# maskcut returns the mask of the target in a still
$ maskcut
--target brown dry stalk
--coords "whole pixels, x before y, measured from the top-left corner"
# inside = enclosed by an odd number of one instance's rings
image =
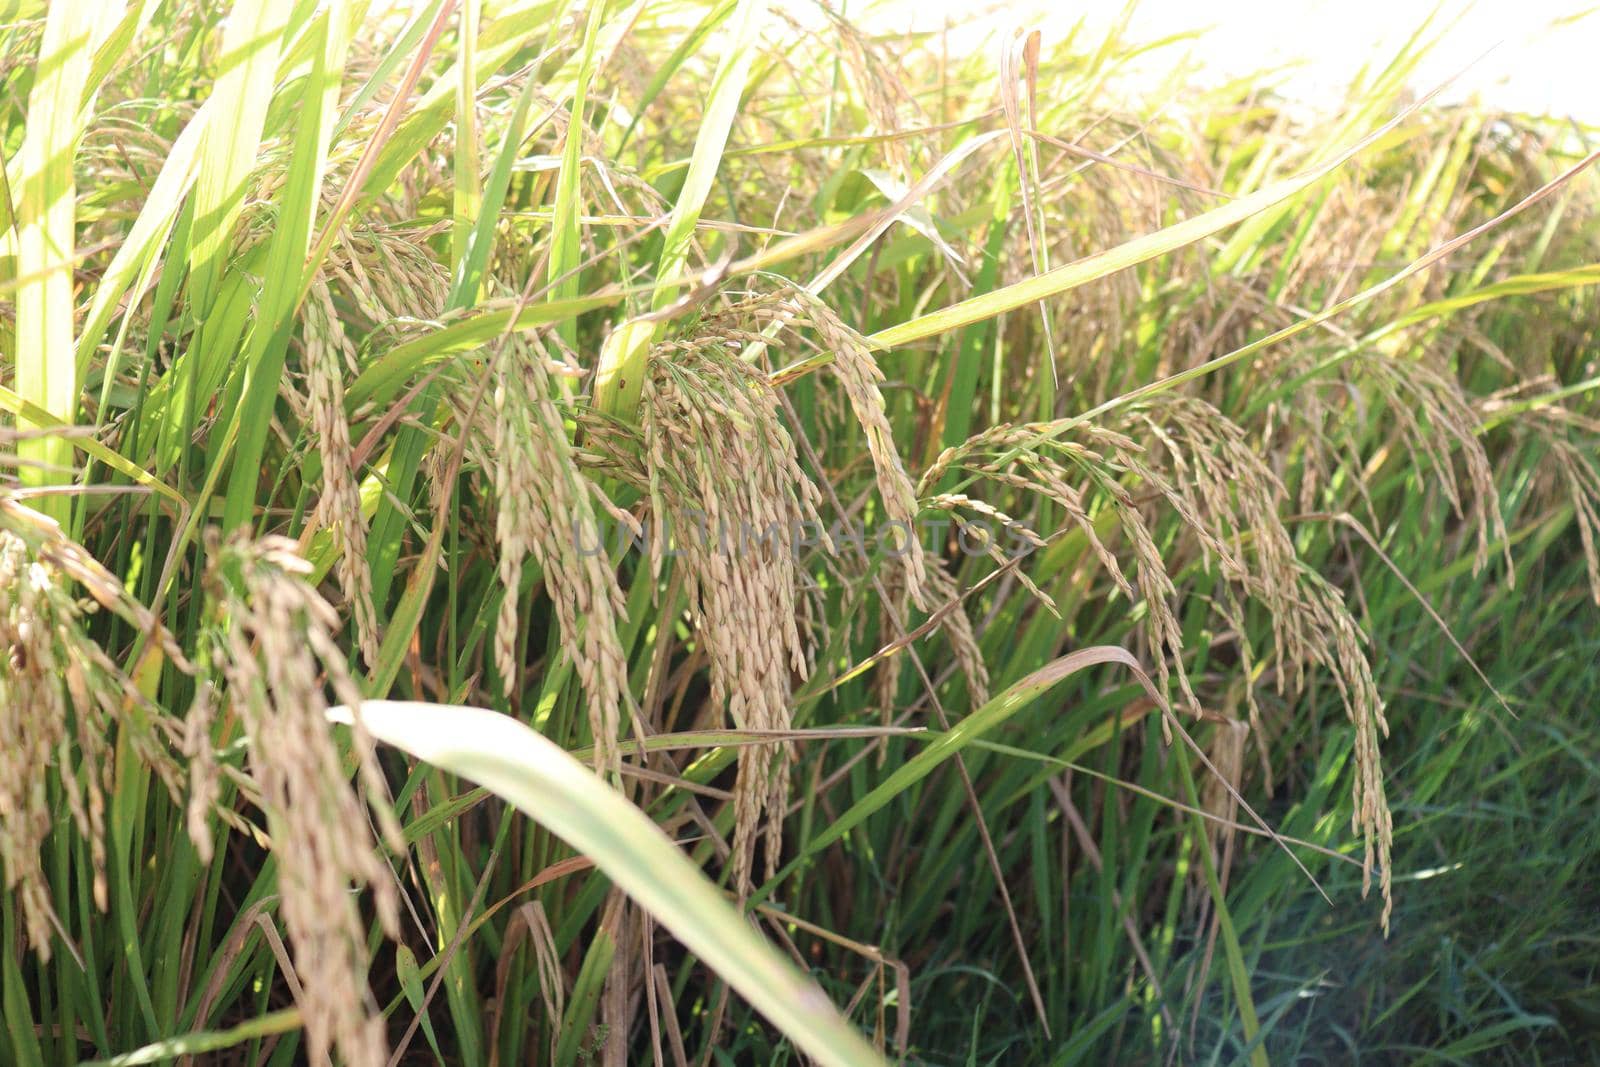
[[[1233,820],[1237,810],[1235,796],[1242,788],[1245,744],[1250,725],[1237,719],[1227,718],[1211,736],[1208,755],[1220,774],[1207,779],[1201,791],[1201,806],[1208,816],[1205,823],[1207,845],[1219,857],[1225,851],[1222,845],[1232,840],[1236,825]],[[1226,869],[1218,872],[1226,878]]]

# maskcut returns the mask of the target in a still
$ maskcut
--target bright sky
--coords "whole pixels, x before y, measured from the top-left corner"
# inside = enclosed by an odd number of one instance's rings
[[[1207,28],[1198,42],[1177,46],[1199,59],[1210,80],[1298,62],[1296,70],[1284,76],[1279,86],[1289,95],[1312,104],[1335,102],[1362,63],[1389,56],[1438,6],[1437,28],[1450,27],[1439,47],[1424,60],[1414,89],[1429,90],[1471,63],[1473,68],[1446,92],[1452,99],[1477,94],[1492,107],[1573,117],[1600,125],[1600,3],[1595,0],[1286,0],[1141,0],[1129,28],[1134,39],[1151,40],[1184,30]],[[1019,24],[1059,40],[1080,17],[1092,28],[1106,28],[1121,10],[1120,0],[1012,0],[984,24],[1000,34]],[[947,19],[963,23],[981,3],[968,0],[857,0],[845,10],[877,31],[904,28],[937,29]],[[959,47],[985,47],[970,30]],[[1174,52],[1162,64],[1170,71]],[[1492,46],[1494,51],[1474,64]]]

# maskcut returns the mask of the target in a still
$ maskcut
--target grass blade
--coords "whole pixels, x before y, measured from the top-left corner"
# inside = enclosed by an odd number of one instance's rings
[[[671,214],[657,267],[650,311],[658,312],[669,306],[679,293],[690,244],[721,161],[745,86],[755,49],[755,35],[765,8],[765,0],[741,0],[733,18],[730,45],[719,62],[697,134],[689,167]],[[602,349],[595,380],[595,404],[606,414],[630,414],[635,411],[643,384],[643,362],[660,327],[654,321],[626,323],[612,335]]]
[[[837,840],[976,739],[996,727],[1063,680],[1088,667],[1113,662],[1128,667],[1153,698],[1160,698],[1135,657],[1118,646],[1098,646],[1071,653],[1024,677],[906,761],[828,827],[808,841],[805,854],[813,853]],[[790,863],[791,870],[804,856]],[[770,885],[782,879],[784,871]]]
[[[245,356],[243,390],[235,415],[241,428],[224,506],[223,526],[230,529],[250,521],[263,451],[301,288],[300,283],[320,201],[331,129],[349,40],[344,0],[332,0],[317,17],[309,35],[314,51],[310,74],[301,83],[295,109],[298,117],[290,166],[278,201],[277,222],[268,251],[266,276],[278,282],[264,286],[258,301],[256,321]]]
[[[890,348],[937,336],[1058,295],[1136,265],[1191,245],[1287,200],[1314,186],[1387,132],[1409,113],[1409,109],[1364,139],[1344,149],[1316,167],[1184,221],[1064,265],[1055,269],[903,322],[873,334],[867,339],[880,348]]]
[[[580,280],[577,271],[582,249],[581,221],[581,175],[584,142],[587,130],[586,114],[589,86],[595,67],[599,29],[604,20],[605,4],[602,0],[591,0],[578,57],[578,69],[564,142],[553,210],[551,248],[547,271],[550,301],[570,300],[578,296]],[[570,345],[575,339],[575,327],[564,322],[559,331]]]
[[[731,905],[650,819],[552,742],[515,719],[478,707],[366,700],[359,711],[370,734],[444,770],[483,785],[578,849],[818,1063],[848,1067],[881,1063],[879,1057],[829,1003],[820,990],[759,937]],[[349,709],[330,709],[334,721],[351,721]]]
[[[96,5],[69,3],[50,6],[36,64],[16,182],[17,275],[24,280],[16,291],[15,383],[20,397],[69,425],[76,421],[79,384],[73,341],[74,322],[72,261],[75,247],[76,190],[74,165],[82,118],[81,105],[89,77],[96,27],[116,10],[103,11]],[[20,441],[21,476],[26,485],[59,484],[72,456],[69,444],[56,436]],[[47,499],[41,510],[64,522],[71,510],[65,499]],[[38,427],[25,419],[22,427]]]

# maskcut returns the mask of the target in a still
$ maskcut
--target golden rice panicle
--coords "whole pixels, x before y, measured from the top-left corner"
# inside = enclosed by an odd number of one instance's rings
[[[566,648],[587,697],[597,770],[614,770],[619,764],[617,745],[624,699],[628,699],[627,660],[617,631],[625,606],[595,512],[593,486],[578,467],[554,394],[546,353],[538,343],[509,338],[499,346],[493,361],[494,412],[492,466],[497,503],[496,536],[500,553],[499,576],[504,594],[496,628],[494,655],[508,696],[516,690],[521,675],[516,655],[518,593],[523,563],[530,551],[540,563]]]
[[[64,780],[71,763],[69,713],[71,705],[60,676],[64,665],[58,654],[58,624],[49,593],[50,576],[29,559],[23,543],[9,531],[0,531],[0,643],[6,651],[0,659],[0,859],[4,860],[6,889],[18,895],[29,942],[42,959],[49,960],[52,923],[49,887],[41,865],[44,842],[54,820],[48,797],[46,768],[59,758]],[[103,852],[96,855],[96,897],[104,907]],[[81,801],[74,797],[74,815],[85,835],[92,830],[80,816]],[[97,792],[100,783],[92,774],[87,788]]]
[[[963,603],[964,592],[946,561],[937,552],[927,555],[926,587],[931,615],[937,616],[938,625],[963,680],[970,706],[975,709],[987,703],[990,695],[988,670],[975,629]],[[884,594],[878,605],[880,640],[885,643],[902,640],[908,627],[909,608],[902,570],[892,569],[882,573],[880,583]],[[873,698],[884,726],[891,725],[896,708],[898,690],[909,656],[901,654],[885,657],[873,671]]]
[[[1600,606],[1600,455],[1591,443],[1600,436],[1600,421],[1560,405],[1541,405],[1518,412],[1512,427],[1544,450],[1545,461],[1538,465],[1533,480],[1534,496],[1549,507],[1565,504],[1573,509],[1573,522],[1578,528],[1578,541],[1589,583],[1589,593]],[[1558,388],[1554,378],[1535,378],[1488,400],[1482,408],[1491,416],[1508,405],[1522,405],[1528,397]]]
[[[1103,458],[1076,443],[1056,441],[1046,443],[1036,431],[1004,424],[979,433],[962,444],[945,448],[919,479],[917,493],[927,495],[952,471],[962,471],[1006,487],[1043,496],[1064,511],[1066,519],[1085,536],[1098,562],[1125,595],[1132,599],[1135,594],[1114,554],[1108,549],[1089,514],[1084,490],[1071,480],[1079,475],[1067,466],[1103,462]],[[1044,540],[1030,528],[1023,536],[1039,545]]]
[[[1509,423],[1514,432],[1527,438],[1544,452],[1544,460],[1535,469],[1531,496],[1547,507],[1566,505],[1572,509],[1593,602],[1600,606],[1600,454],[1592,445],[1600,435],[1600,421],[1560,404],[1538,403],[1528,408],[1527,400],[1560,388],[1557,379],[1543,375],[1525,380],[1485,399],[1480,408],[1490,419],[1513,407],[1517,417]]]
[[[1262,773],[1265,791],[1269,796],[1274,792],[1273,775],[1266,729],[1256,685],[1257,660],[1239,593],[1234,586],[1224,583],[1216,600],[1216,610],[1225,622],[1232,637],[1239,657],[1238,679],[1230,689],[1228,703],[1232,704],[1235,689],[1241,691],[1246,708],[1249,733],[1253,737]]]
[[[1600,605],[1600,551],[1596,548],[1600,537],[1600,475],[1592,451],[1587,451],[1563,437],[1550,436],[1547,441],[1551,458],[1575,515],[1592,597],[1596,605]]]
[[[1308,670],[1319,665],[1332,676],[1355,732],[1354,829],[1364,838],[1368,878],[1375,863],[1380,870],[1385,928],[1391,905],[1389,859],[1392,822],[1384,793],[1378,742],[1388,729],[1360,631],[1337,592],[1299,560],[1279,513],[1285,490],[1239,426],[1202,400],[1168,395],[1122,413],[1124,431],[1063,421],[1028,427],[997,426],[941,454],[920,481],[924,492],[953,472],[974,474],[1000,484],[1039,493],[1063,509],[1067,520],[1084,533],[1094,555],[1128,598],[1146,603],[1145,636],[1163,694],[1175,673],[1185,704],[1198,715],[1201,705],[1183,665],[1184,646],[1168,559],[1154,541],[1150,523],[1124,481],[1130,474],[1155,493],[1155,501],[1177,515],[1205,567],[1215,566],[1231,587],[1222,591],[1219,610],[1230,621],[1243,617],[1232,588],[1263,604],[1272,620],[1274,675],[1279,690],[1304,691]],[[1133,582],[1101,539],[1087,502],[1090,488],[1108,505],[1132,555]],[[1259,747],[1262,736],[1259,706],[1249,685],[1245,692]],[[1255,657],[1237,623],[1246,675],[1254,673]]]
[[[55,522],[0,493],[0,861],[6,889],[17,894],[29,943],[42,960],[50,959],[53,918],[48,885],[41,864],[42,846],[55,820],[48,788],[48,769],[55,766],[73,823],[89,845],[95,906],[106,909],[105,797],[111,788],[111,736],[114,728],[123,731],[134,751],[176,798],[179,785],[178,767],[171,754],[169,724],[85,631],[85,619],[101,605],[154,636],[154,646],[166,651],[180,671],[192,669],[167,634],[82,547],[67,539]],[[78,584],[90,597],[78,600],[70,590]]]
[[[1301,561],[1279,513],[1286,491],[1239,426],[1209,404],[1194,398],[1168,397],[1134,409],[1125,416],[1131,432],[1140,433],[1151,443],[1148,449],[1117,448],[1115,459],[1149,486],[1177,514],[1201,548],[1202,561],[1209,570],[1213,561],[1223,577],[1265,607],[1272,621],[1274,673],[1279,691],[1304,692],[1308,670],[1319,665],[1332,677],[1355,733],[1353,830],[1362,836],[1366,855],[1363,880],[1369,884],[1374,861],[1379,866],[1385,931],[1391,910],[1390,848],[1393,825],[1384,790],[1379,740],[1388,733],[1384,710],[1365,650],[1365,639],[1338,591]],[[1239,609],[1224,604],[1223,616],[1239,618]]]
[[[726,337],[711,334],[696,341],[664,347],[652,355],[643,389],[643,429],[655,507],[652,548],[659,552],[669,535],[680,556],[693,615],[710,659],[712,699],[743,730],[789,729],[791,678],[807,674],[806,648],[798,626],[797,593],[802,582],[794,539],[800,530],[813,530],[826,542],[816,507],[819,493],[796,459],[793,443],[779,418],[777,398],[765,375],[725,354]],[[791,745],[741,746],[735,796],[734,883],[748,893],[757,833],[764,813],[767,817],[765,855],[768,872],[777,868]]]
[[[1290,402],[1269,406],[1267,446],[1278,432],[1304,442],[1297,506],[1301,512],[1317,511],[1318,495],[1333,489],[1332,473],[1342,467],[1348,475],[1342,482],[1370,511],[1373,506],[1368,483],[1371,473],[1357,443],[1371,418],[1383,419],[1381,455],[1393,452],[1408,459],[1416,474],[1441,493],[1473,539],[1474,574],[1488,562],[1490,541],[1499,542],[1508,584],[1516,584],[1509,540],[1481,427],[1482,417],[1456,375],[1423,355],[1400,357],[1384,346],[1353,352],[1339,362],[1335,379],[1319,376],[1310,356],[1291,357],[1277,365],[1286,375],[1311,376],[1311,382],[1296,391]],[[1373,399],[1372,409],[1347,402],[1351,394]]]
[[[1334,679],[1355,731],[1355,780],[1352,786],[1352,831],[1363,836],[1363,895],[1370,891],[1372,866],[1377,863],[1383,908],[1380,922],[1387,937],[1392,910],[1392,886],[1391,853],[1394,821],[1386,797],[1379,745],[1390,730],[1365,651],[1366,639],[1347,610],[1339,593],[1317,574],[1303,568],[1304,583],[1311,595],[1307,597],[1307,613],[1321,631],[1332,639],[1316,647],[1316,657]]]
[[[1175,609],[1177,591],[1169,572],[1167,559],[1157,545],[1149,525],[1129,490],[1119,479],[1117,464],[1139,451],[1139,446],[1123,435],[1102,428],[1082,427],[1079,431],[1092,445],[1067,446],[1056,456],[1041,451],[1021,464],[1086,536],[1098,560],[1132,602],[1143,601],[1146,606],[1145,631],[1149,659],[1155,663],[1160,692],[1165,700],[1175,673],[1184,706],[1198,716],[1201,707],[1184,666],[1182,630]],[[1127,541],[1133,564],[1133,578],[1130,583],[1103,544],[1084,504],[1088,489],[1076,489],[1073,477],[1082,478],[1103,497]],[[1162,729],[1170,743],[1170,726],[1163,716]]]
[[[398,227],[369,217],[360,227],[347,227],[324,260],[321,275],[329,284],[335,284],[349,297],[362,317],[374,323],[433,317],[445,305],[450,283],[448,268],[430,253],[428,238],[449,229],[449,222],[419,228],[409,223]],[[329,188],[337,188],[336,180],[330,179]]]
[[[829,50],[835,50],[842,62],[841,68],[854,86],[868,121],[868,127],[861,131],[889,135],[899,132],[903,123],[917,124],[926,121],[903,71],[895,68],[892,52],[835,10],[833,4],[824,0],[819,5],[833,33],[819,36],[818,44]],[[918,145],[917,140],[888,136],[881,143],[881,151],[894,173],[903,178],[910,173],[913,153]]]
[[[1235,833],[1234,824],[1237,813],[1237,795],[1242,788],[1245,742],[1250,729],[1246,722],[1229,717],[1219,723],[1208,744],[1208,757],[1218,773],[1208,777],[1201,789],[1201,805],[1213,818],[1205,820],[1205,833],[1208,847],[1218,856],[1227,852]]]
[[[884,375],[862,337],[845,325],[829,307],[814,298],[803,299],[804,310],[823,347],[834,355],[830,371],[841,384],[865,436],[888,523],[905,535],[904,551],[899,553],[905,573],[908,593],[917,607],[926,609],[928,603],[924,588],[927,572],[924,549],[915,531],[919,508],[916,489],[896,448],[881,389]]]
[[[1507,582],[1513,585],[1515,578],[1507,532],[1502,515],[1490,461],[1479,431],[1481,420],[1457,377],[1424,359],[1402,359],[1364,351],[1352,359],[1350,368],[1378,391],[1385,401],[1385,408],[1418,471],[1429,470],[1458,517],[1467,521],[1475,536],[1474,573],[1486,565],[1491,538],[1501,543]],[[1466,472],[1464,480],[1457,472],[1454,456],[1459,455]]]
[[[376,665],[378,654],[377,622],[367,558],[367,526],[362,511],[344,402],[343,377],[355,354],[326,285],[316,286],[306,306],[306,333],[305,342],[309,412],[321,457],[323,492],[317,506],[318,523],[333,530],[338,554],[337,571],[342,591],[350,609],[359,648],[368,666]]]
[[[1209,571],[1215,562],[1224,577],[1267,604],[1272,618],[1279,667],[1307,641],[1295,594],[1299,586],[1299,564],[1290,538],[1278,515],[1284,490],[1278,478],[1253,451],[1241,428],[1202,400],[1172,397],[1135,410],[1127,416],[1129,432],[1149,441],[1147,449],[1119,449],[1117,460],[1152,488],[1179,517],[1200,548],[1202,565]],[[1279,670],[1280,685],[1287,672]]]
[[[972,709],[987,704],[990,695],[988,671],[974,627],[962,601],[963,591],[943,558],[932,556],[927,571],[927,591],[934,611],[942,611],[940,626],[963,676]]]
[[[202,636],[208,668],[225,682],[221,694],[202,694],[195,714],[208,718],[217,698],[229,702],[248,738],[249,772],[264,810],[278,867],[281,910],[291,946],[311,1062],[322,1062],[334,1049],[345,1064],[377,1067],[388,1059],[384,1022],[367,985],[366,927],[358,908],[356,890],[370,888],[381,925],[393,937],[398,931],[398,897],[393,873],[378,854],[368,828],[370,811],[390,848],[400,849],[401,837],[370,739],[357,717],[353,740],[365,804],[349,781],[326,714],[328,689],[339,702],[358,709],[361,696],[334,638],[338,615],[304,580],[311,567],[295,555],[293,542],[271,536],[256,543],[236,534],[224,541],[208,537],[209,565],[205,580],[212,620]]]
[[[1172,604],[1177,596],[1162,555],[1144,519],[1105,451],[1136,451],[1138,446],[1123,435],[1100,428],[1047,423],[1032,426],[996,425],[942,452],[919,479],[919,491],[927,493],[952,473],[970,474],[994,483],[1044,497],[1062,510],[1064,522],[1083,534],[1095,559],[1129,602],[1146,602],[1145,635],[1162,694],[1169,692],[1174,665],[1186,705],[1198,713],[1198,704],[1182,664],[1181,630]],[[1134,579],[1130,581],[1116,555],[1105,542],[1098,521],[1090,513],[1091,490],[1102,498],[1125,536],[1133,557]],[[1089,442],[1057,439],[1068,428]],[[1027,531],[1037,543],[1044,540],[1034,530]],[[1170,729],[1163,717],[1163,731]]]
[[[1006,551],[1001,548],[995,526],[1006,531],[1028,552],[1042,548],[1046,542],[1028,526],[985,501],[960,493],[941,493],[927,499],[923,505],[929,509],[946,512],[964,551],[971,552],[981,550],[999,565],[1006,566],[1009,561]],[[1052,613],[1057,612],[1054,600],[1036,585],[1024,569],[1018,568],[1012,573],[1029,593]],[[976,520],[968,519],[962,511],[969,511],[980,517]]]

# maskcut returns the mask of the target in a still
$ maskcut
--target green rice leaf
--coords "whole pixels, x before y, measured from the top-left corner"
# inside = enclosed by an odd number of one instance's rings
[[[482,784],[581,852],[817,1062],[839,1067],[878,1064],[881,1060],[810,979],[801,974],[747,923],[727,900],[650,819],[554,743],[508,716],[477,707],[390,701],[364,701],[359,711],[363,724],[373,736],[439,768]],[[328,713],[333,721],[350,722],[350,709],[334,708]]]
[[[16,327],[13,373],[19,397],[68,425],[76,421],[80,385],[74,349],[73,263],[75,247],[77,189],[74,176],[74,161],[85,117],[81,107],[89,77],[96,32],[122,5],[56,4],[49,7],[27,108],[27,125],[18,158],[15,217],[17,258]],[[24,484],[47,485],[65,482],[71,456],[70,444],[57,436],[19,441],[18,452]],[[41,510],[64,522],[71,512],[64,498],[43,500]],[[38,428],[38,424],[25,419],[21,426]]]

